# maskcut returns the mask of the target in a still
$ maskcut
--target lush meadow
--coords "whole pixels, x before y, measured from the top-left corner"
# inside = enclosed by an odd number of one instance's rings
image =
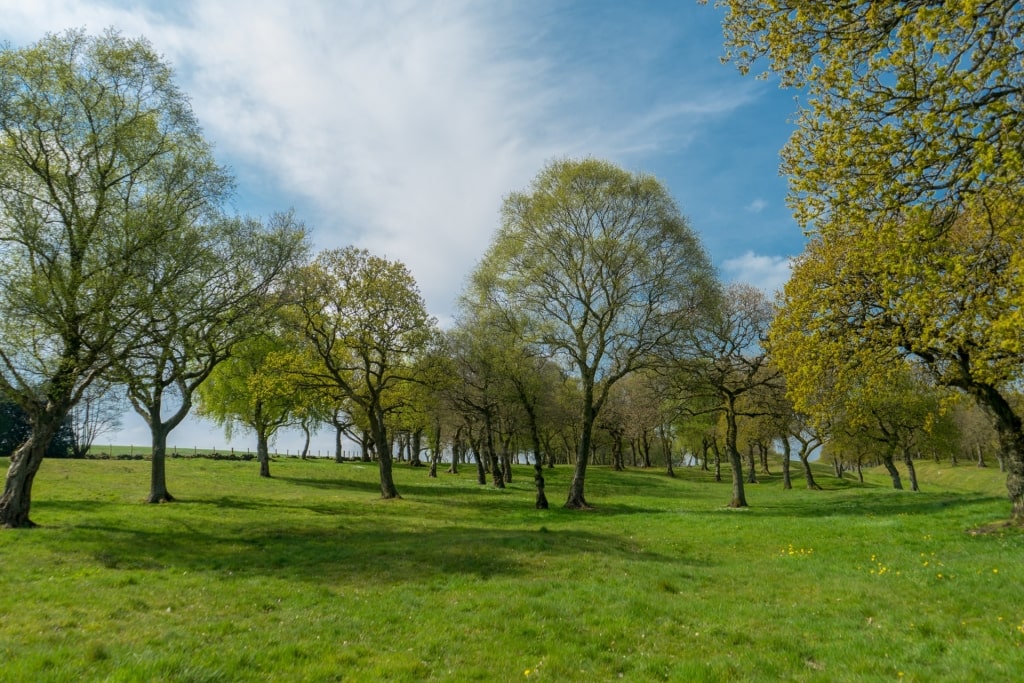
[[[0,681],[468,681],[1017,680],[1024,669],[1024,535],[1014,530],[967,533],[1009,513],[999,472],[966,466],[919,465],[923,493],[891,491],[884,476],[870,474],[866,484],[820,475],[826,491],[783,490],[776,476],[749,487],[750,510],[728,510],[729,488],[695,469],[681,469],[675,481],[660,472],[591,470],[587,493],[597,511],[533,510],[532,480],[524,467],[507,490],[478,487],[471,469],[429,480],[424,469],[395,468],[402,500],[380,501],[373,465],[282,459],[272,463],[273,479],[260,480],[255,463],[181,458],[168,463],[169,487],[180,503],[144,506],[149,464],[142,461],[45,461],[34,488],[33,518],[42,528],[0,532]],[[560,503],[572,472],[564,467],[549,472],[549,496]]]

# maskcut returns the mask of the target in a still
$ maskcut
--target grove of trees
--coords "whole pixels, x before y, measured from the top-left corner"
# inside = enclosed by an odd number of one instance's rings
[[[0,527],[29,527],[33,481],[47,453],[81,455],[105,395],[124,396],[151,428],[152,464],[148,502],[171,502],[165,471],[168,435],[193,409],[226,428],[254,433],[261,476],[271,477],[270,445],[283,427],[334,428],[340,461],[343,435],[360,444],[361,459],[378,463],[381,498],[399,498],[392,469],[404,462],[436,477],[443,457],[453,474],[472,461],[479,484],[506,487],[518,462],[532,464],[537,508],[548,508],[547,467],[573,467],[565,508],[590,509],[585,489],[587,466],[675,468],[684,464],[731,476],[730,507],[748,506],[746,487],[780,455],[785,487],[791,487],[790,461],[799,462],[807,487],[818,489],[809,461],[814,453],[831,458],[837,475],[877,463],[903,488],[898,462],[916,491],[915,460],[928,457],[998,464],[1006,472],[1012,522],[1024,524],[1024,435],[1021,418],[1024,353],[1024,272],[1021,14],[1014,2],[963,2],[960,14],[927,0],[854,1],[840,5],[770,0],[722,0],[727,54],[743,72],[763,66],[806,94],[793,138],[782,153],[792,207],[809,240],[778,299],[742,283],[720,283],[696,232],[658,179],[593,158],[555,160],[542,167],[528,188],[506,196],[493,240],[466,283],[453,324],[440,330],[407,266],[352,246],[311,255],[305,225],[289,211],[265,218],[232,216],[224,210],[235,181],[216,161],[171,70],[144,39],[68,30],[21,49],[0,48],[0,456],[11,456],[0,505]]]

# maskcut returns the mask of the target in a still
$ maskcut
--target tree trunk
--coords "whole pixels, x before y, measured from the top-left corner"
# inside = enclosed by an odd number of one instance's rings
[[[492,477],[492,482],[495,487],[501,489],[505,488],[503,475],[494,442],[491,420],[490,415],[485,413],[484,420],[486,453]]]
[[[434,428],[431,437],[431,452],[430,467],[428,473],[428,478],[437,478],[437,465],[440,460],[442,451],[441,440],[441,427],[439,423],[435,422]]]
[[[711,447],[714,454],[714,478],[715,482],[722,482],[721,465],[721,454],[717,444],[717,440],[713,439],[711,442]]]
[[[748,449],[747,460],[748,470],[747,483],[754,484],[758,483],[756,475],[756,461],[754,453],[754,449],[755,447],[753,443],[748,443]]]
[[[821,486],[817,484],[814,478],[812,469],[809,462],[809,455],[807,447],[802,447],[798,453],[798,456],[801,462],[807,488],[811,490],[822,490]]]
[[[782,437],[783,457],[782,463],[783,485],[783,490],[791,490],[792,486],[790,470],[791,460],[791,446],[788,437]]]
[[[977,460],[977,467],[982,468],[987,467],[984,457],[983,451],[980,445],[976,446]]]
[[[395,486],[392,471],[392,454],[388,440],[383,414],[378,414],[371,409],[370,414],[370,426],[378,457],[381,497],[383,499],[396,499],[401,497]]]
[[[172,502],[176,499],[168,492],[166,482],[166,444],[169,430],[165,424],[151,423],[150,427],[152,442],[151,475],[150,493],[145,503],[154,504]]]
[[[335,434],[335,451],[334,458],[336,463],[342,463],[344,458],[343,453],[343,429],[339,426],[336,425]]]
[[[745,495],[741,457],[737,447],[737,431],[736,414],[731,396],[726,411],[726,451],[732,471],[732,498],[728,507],[737,508],[749,507]]]
[[[883,457],[883,463],[891,478],[893,483],[893,488],[899,490],[903,490],[903,488],[899,473],[893,461],[892,452],[888,450]]]
[[[265,430],[259,430],[257,433],[257,457],[260,467],[260,476],[266,478],[270,478],[268,438],[267,434]]]
[[[4,492],[0,499],[0,528],[31,528],[37,526],[29,517],[31,504],[31,492],[34,478],[40,467],[46,451],[64,419],[63,415],[48,414],[43,415],[30,432],[27,440],[18,447],[11,457],[6,479]]]
[[[487,483],[486,476],[486,471],[483,460],[480,453],[479,444],[472,449],[477,472],[477,484],[484,487]]]
[[[625,468],[624,463],[623,440],[621,432],[619,430],[615,430],[611,433],[612,441],[613,471],[624,471]]]
[[[570,509],[588,510],[592,508],[585,499],[584,491],[585,475],[591,448],[592,434],[597,412],[593,403],[593,386],[586,388],[584,392],[582,427],[574,472],[567,499],[564,507]]]
[[[916,475],[916,470],[914,466],[910,452],[906,450],[904,452],[904,462],[908,471],[908,477],[910,481],[911,491],[920,491]]]
[[[370,452],[371,436],[366,430],[362,430],[360,443],[361,449],[361,461],[367,463],[372,461]]]
[[[421,428],[417,428],[412,434],[409,452],[409,464],[413,467],[421,467],[423,464],[420,458],[420,453],[422,442],[422,434],[423,430]]]
[[[300,457],[303,461],[308,458],[310,441],[311,439],[311,434],[309,426],[303,420],[301,427],[304,433],[304,442]]]

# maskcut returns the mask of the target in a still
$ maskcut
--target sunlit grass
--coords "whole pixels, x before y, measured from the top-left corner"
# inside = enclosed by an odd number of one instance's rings
[[[1008,514],[997,470],[948,482],[923,465],[921,493],[893,491],[873,472],[864,485],[819,474],[826,491],[784,490],[775,476],[748,489],[751,510],[730,511],[728,484],[715,484],[697,470],[683,469],[675,481],[658,472],[590,470],[587,496],[599,508],[593,512],[532,509],[532,481],[525,467],[506,491],[476,486],[473,472],[429,480],[424,469],[395,468],[402,501],[379,501],[374,465],[275,460],[272,480],[260,480],[255,463],[175,459],[168,463],[169,487],[180,503],[156,506],[141,504],[148,487],[146,461],[47,461],[37,478],[32,516],[42,529],[0,532],[0,681],[304,681],[903,680],[1014,680],[1024,667],[1024,537],[1014,531],[974,536],[965,532]],[[548,493],[557,504],[572,472],[559,467],[548,474]]]

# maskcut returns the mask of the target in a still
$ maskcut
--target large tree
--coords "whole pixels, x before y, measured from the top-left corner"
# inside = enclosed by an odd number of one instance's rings
[[[269,445],[279,429],[297,424],[302,410],[304,398],[300,389],[293,380],[296,367],[308,362],[308,358],[295,351],[295,339],[270,326],[263,333],[238,342],[229,357],[213,367],[205,381],[198,386],[196,393],[199,414],[212,420],[224,428],[226,436],[231,440],[235,429],[239,426],[254,433],[257,439],[257,455],[261,477],[270,478]]]
[[[132,352],[116,365],[116,378],[125,384],[131,405],[151,429],[152,451],[149,503],[171,502],[173,498],[166,486],[165,463],[167,436],[191,411],[195,391],[217,365],[228,357],[236,343],[262,332],[283,300],[281,280],[305,255],[304,229],[290,213],[275,214],[266,224],[262,220],[218,217],[182,229],[169,247],[154,260],[143,274],[157,280],[171,263],[179,272],[173,283],[153,291],[151,305],[129,322],[138,340]]]
[[[870,221],[900,213],[906,205],[924,204],[949,221],[963,201],[979,193],[1000,195],[1006,186],[1017,187],[1024,172],[1024,40],[1024,14],[1017,0],[852,0],[840,3],[805,0],[717,0],[726,10],[723,23],[727,55],[743,72],[764,65],[780,76],[782,85],[805,90],[795,132],[783,153],[783,169],[789,176],[797,217],[803,225],[819,227],[837,217],[841,223]]]
[[[772,410],[774,401],[742,401],[753,393],[771,394],[782,389],[782,380],[776,368],[770,364],[764,342],[775,311],[772,303],[763,292],[748,284],[734,283],[728,286],[715,313],[693,330],[682,349],[685,355],[676,362],[675,373],[679,398],[695,413],[713,412],[721,415],[724,421],[726,454],[731,467],[732,487],[731,507],[747,507],[741,459],[737,444],[738,419],[741,415],[758,416]]]
[[[623,377],[652,363],[654,359],[676,346],[715,297],[717,280],[698,238],[664,187],[652,176],[630,173],[602,160],[556,160],[541,170],[528,191],[511,193],[503,203],[502,224],[482,263],[474,273],[474,285],[496,307],[505,307],[524,320],[523,335],[528,344],[538,346],[577,374],[582,393],[579,440],[575,468],[566,503],[567,508],[589,508],[584,492],[585,475],[591,449],[594,424],[612,386]]]
[[[882,225],[870,235],[856,231],[813,240],[795,266],[784,293],[784,302],[771,331],[773,357],[786,375],[788,390],[798,410],[812,413],[821,409],[823,398],[850,394],[870,376],[872,386],[891,385],[907,357],[929,371],[937,384],[958,389],[975,399],[993,420],[1007,465],[1007,487],[1015,522],[1024,522],[1024,436],[1020,415],[1012,399],[1024,371],[1024,337],[1020,334],[1024,285],[1024,233],[1019,202],[984,202],[980,197],[970,202],[955,222],[929,240],[914,239],[915,229],[904,230],[906,222],[923,219],[912,210],[905,220]]]
[[[313,263],[301,270],[295,279],[295,321],[319,364],[302,371],[302,381],[312,387],[332,391],[346,398],[365,416],[378,460],[382,498],[399,498],[393,479],[391,444],[386,433],[390,416],[401,408],[409,393],[402,390],[407,383],[419,381],[416,359],[424,351],[435,332],[435,321],[427,312],[413,277],[402,263],[372,255],[365,250],[350,247],[321,252]]]
[[[179,273],[170,267],[153,280],[142,272],[177,232],[220,201],[230,186],[229,177],[215,164],[185,96],[175,87],[171,70],[144,40],[129,40],[112,31],[92,38],[81,31],[68,31],[22,49],[0,49],[0,377],[0,390],[15,400],[28,416],[32,433],[12,457],[0,503],[0,527],[28,527],[32,485],[47,446],[71,409],[97,377],[134,344],[129,323],[150,306],[153,292],[171,285]]]

